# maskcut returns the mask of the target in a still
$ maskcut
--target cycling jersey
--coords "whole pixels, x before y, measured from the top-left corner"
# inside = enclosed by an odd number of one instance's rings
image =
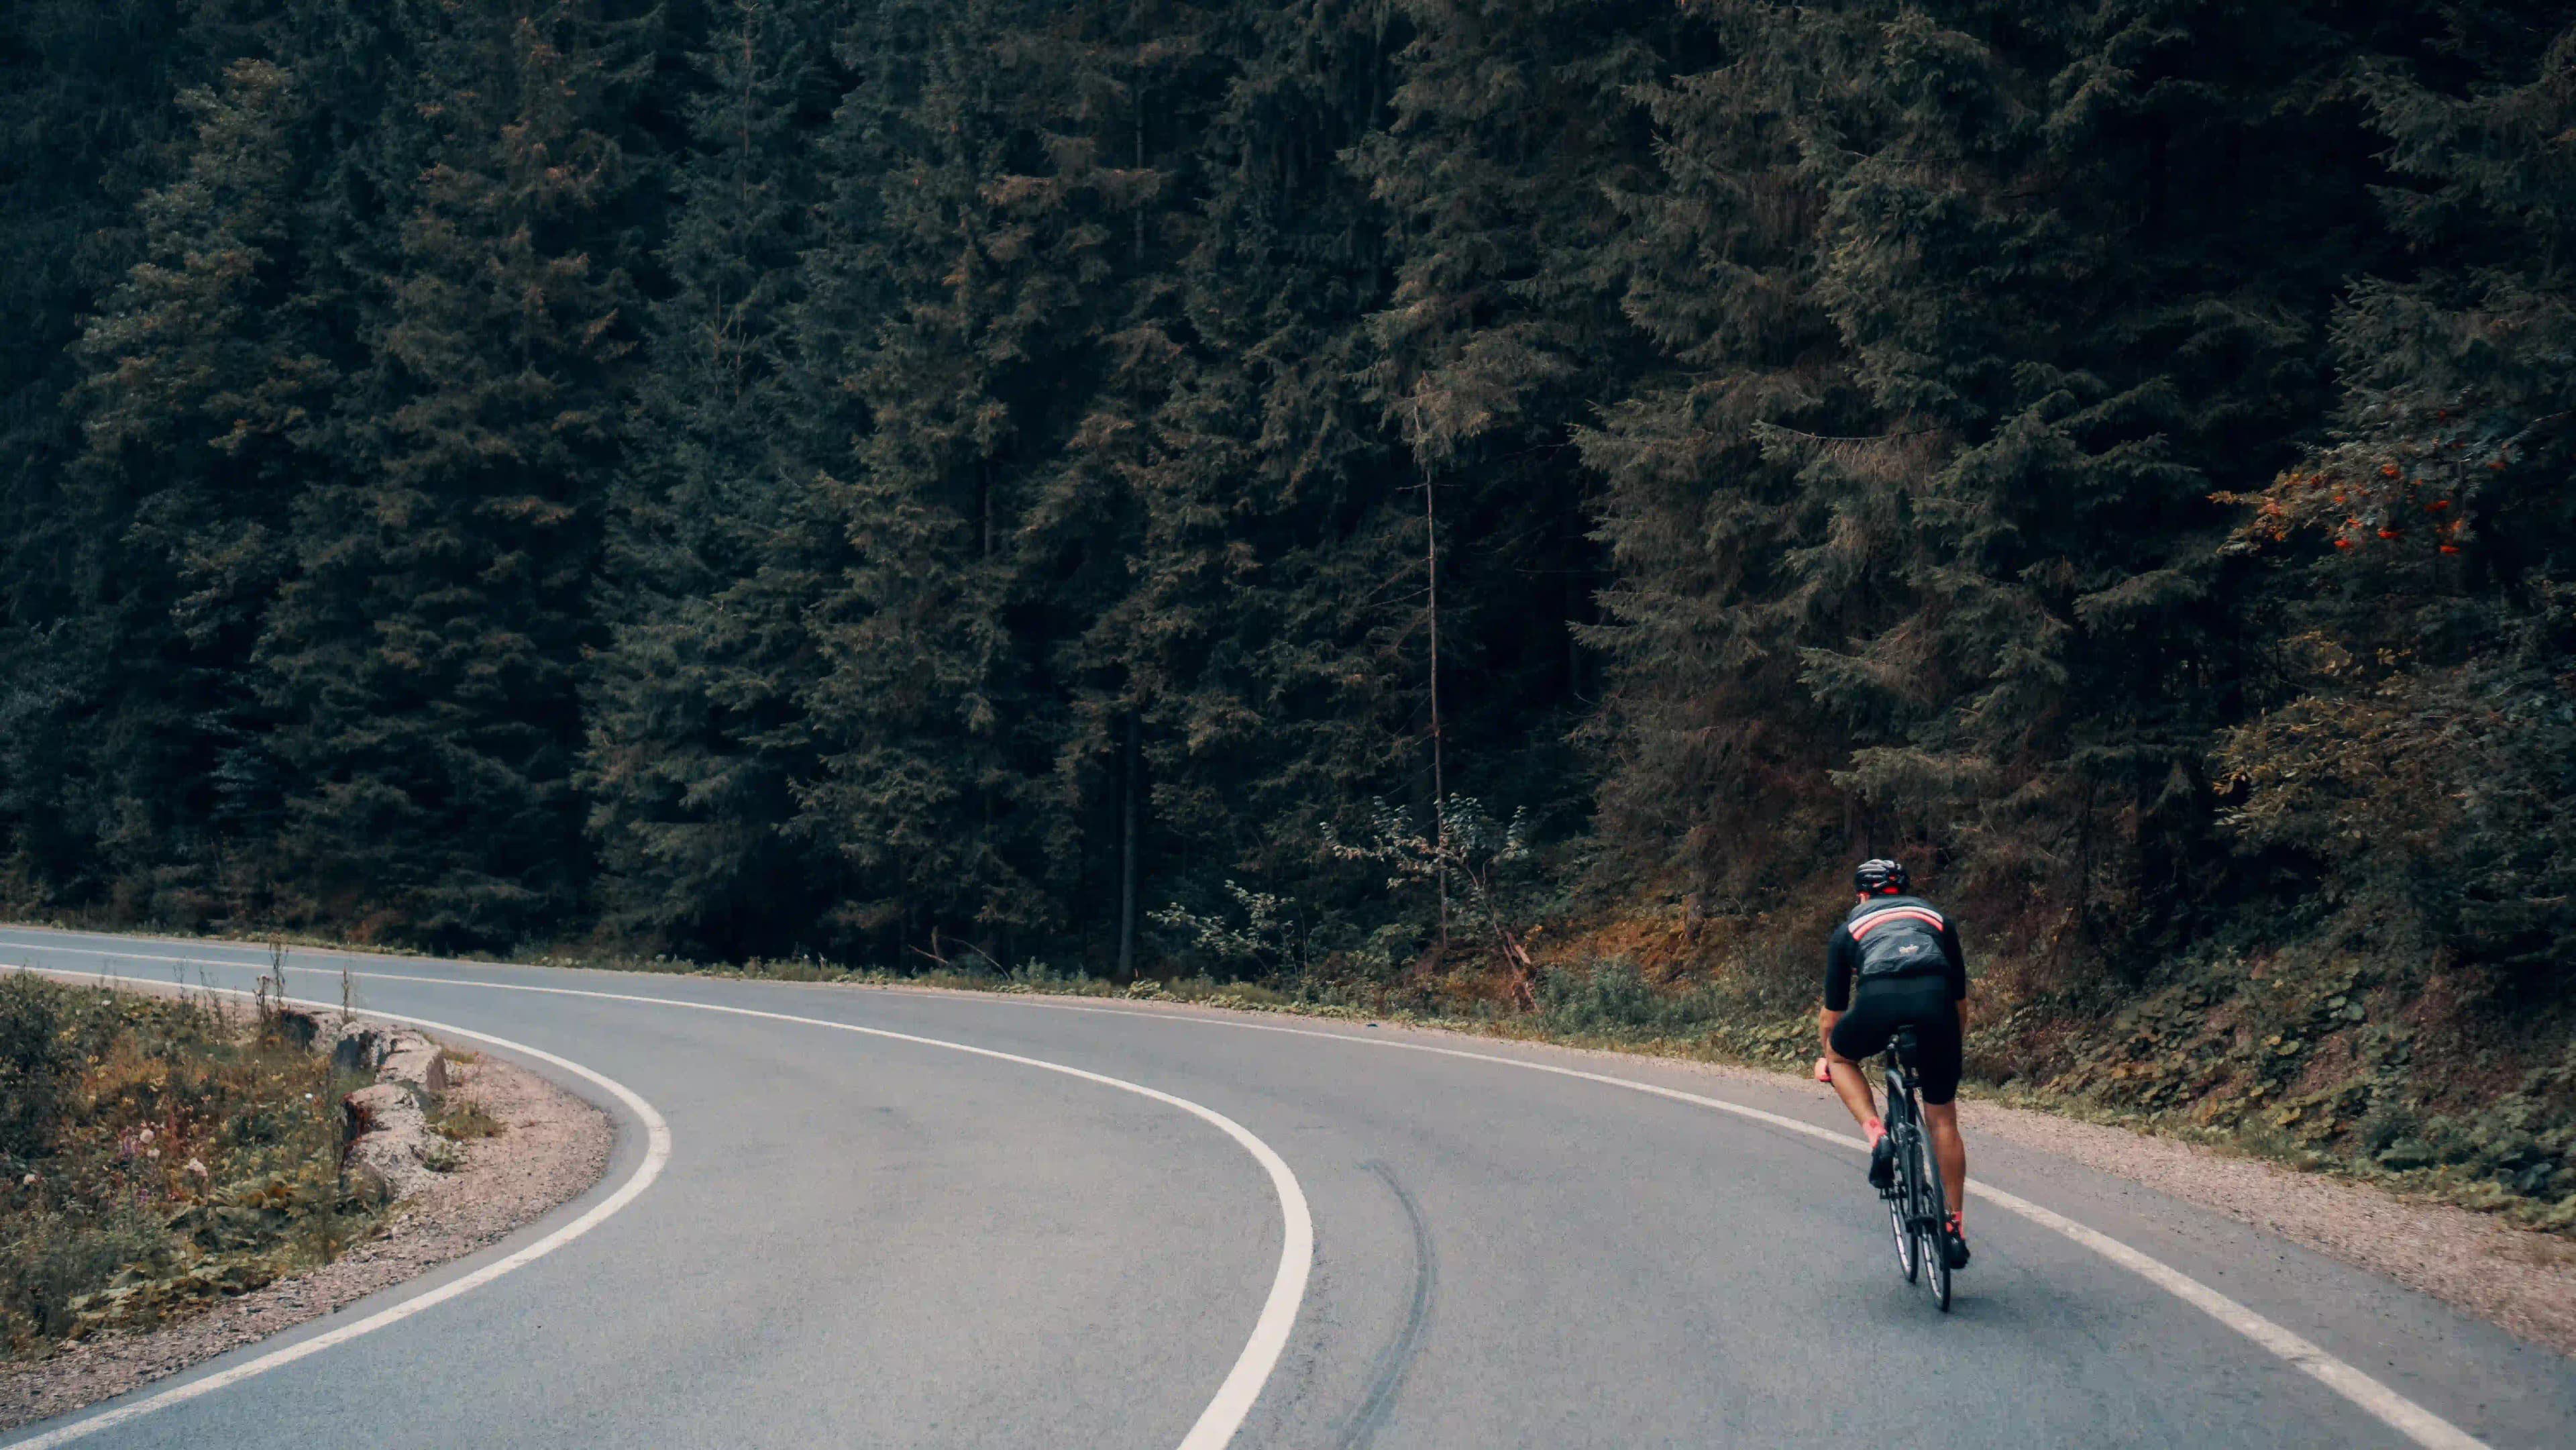
[[[1963,1046],[1956,1004],[1967,995],[1964,960],[1955,925],[1926,901],[1912,896],[1880,896],[1861,901],[1836,929],[1828,947],[1824,991],[1826,1008],[1842,1014],[1828,1037],[1833,1051],[1857,1062],[1883,1051],[1901,1029],[1913,1028],[1917,1046],[1915,1064],[1923,1102],[1937,1107],[1953,1100],[1961,1074]]]
[[[1853,986],[1893,979],[1937,976],[1947,982],[1951,1001],[1964,1000],[1967,988],[1964,961],[1955,925],[1922,898],[1909,896],[1880,896],[1860,902],[1836,929],[1827,949],[1823,1004],[1834,1011],[1850,1010]]]

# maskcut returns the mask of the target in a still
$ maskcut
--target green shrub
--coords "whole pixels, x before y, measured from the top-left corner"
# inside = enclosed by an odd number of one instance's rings
[[[128,1267],[158,1268],[167,1260],[168,1236],[154,1216],[129,1204],[111,1204],[102,1209],[42,1211],[12,1225],[6,1249],[5,1279],[0,1279],[0,1319],[17,1339],[43,1341],[67,1337],[75,1327],[74,1301],[106,1285]]]
[[[32,974],[16,973],[0,979],[0,1160],[31,1159],[45,1154],[51,1143],[61,1082],[75,1060],[64,1034],[58,988]]]
[[[1707,993],[1662,991],[1647,982],[1635,963],[1621,956],[1578,967],[1555,967],[1544,971],[1537,990],[1539,1017],[1549,1031],[1570,1035],[1624,1038],[1681,1036],[1706,1031],[1720,1016],[1716,1002]]]
[[[478,1103],[459,1102],[443,1105],[441,1111],[430,1121],[433,1131],[453,1141],[464,1141],[499,1136],[506,1126]]]

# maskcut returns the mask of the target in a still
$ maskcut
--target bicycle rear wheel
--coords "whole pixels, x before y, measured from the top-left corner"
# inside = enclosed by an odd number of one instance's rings
[[[1888,1210],[1899,1271],[1909,1285],[1917,1281],[1922,1262],[1918,1239],[1910,1210],[1914,1195],[1912,1185],[1908,1178],[1906,1164],[1910,1155],[1900,1151],[1898,1158],[1899,1182],[1883,1196]]]
[[[1937,1307],[1946,1314],[1952,1303],[1952,1272],[1949,1265],[1946,1240],[1947,1204],[1937,1158],[1931,1151],[1927,1134],[1918,1133],[1913,1144],[1918,1168],[1914,1176],[1921,1193],[1920,1212],[1915,1221],[1918,1228],[1916,1258],[1925,1266],[1924,1282]]]

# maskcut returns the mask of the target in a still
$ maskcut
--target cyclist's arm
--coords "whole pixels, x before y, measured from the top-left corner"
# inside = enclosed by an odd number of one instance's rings
[[[1964,956],[1955,923],[1945,919],[1939,938],[1944,956],[1945,971],[1957,1014],[1961,1036],[1964,1042],[1968,1026],[1967,980],[1964,965]]]
[[[1824,1002],[1819,1017],[1819,1034],[1826,1053],[1831,1056],[1830,1038],[1833,1028],[1848,1007],[1853,971],[1854,948],[1849,934],[1837,928],[1827,950],[1824,989]]]

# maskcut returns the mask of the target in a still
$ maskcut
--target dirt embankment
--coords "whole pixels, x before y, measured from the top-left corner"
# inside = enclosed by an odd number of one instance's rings
[[[218,1302],[193,1315],[145,1332],[105,1332],[60,1348],[44,1360],[0,1366],[0,1432],[120,1394],[281,1330],[320,1317],[495,1242],[596,1183],[608,1161],[613,1133],[605,1114],[542,1078],[500,1060],[450,1058],[440,1064],[445,1115],[476,1107],[500,1127],[497,1133],[460,1142],[437,1139],[440,1172],[401,1175],[411,1190],[392,1212],[382,1233],[317,1270]]]

